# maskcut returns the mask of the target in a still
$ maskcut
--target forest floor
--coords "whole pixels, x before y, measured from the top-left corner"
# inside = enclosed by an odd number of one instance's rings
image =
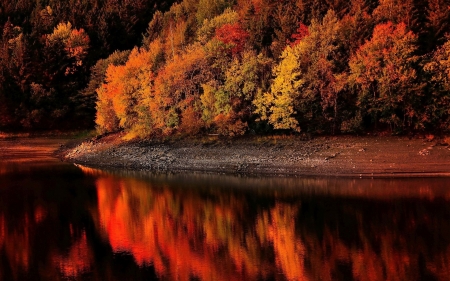
[[[123,168],[135,170],[170,171],[198,171],[222,173],[233,173],[257,175],[291,175],[296,176],[315,175],[371,177],[414,176],[450,176],[450,148],[446,139],[439,139],[432,137],[417,137],[413,138],[392,136],[355,136],[317,137],[310,139],[292,136],[259,136],[229,139],[212,136],[206,136],[201,138],[163,141],[122,141],[122,134],[113,134],[98,138],[89,139],[81,143],[74,142],[64,145],[58,152],[59,157],[66,161],[93,167]]]

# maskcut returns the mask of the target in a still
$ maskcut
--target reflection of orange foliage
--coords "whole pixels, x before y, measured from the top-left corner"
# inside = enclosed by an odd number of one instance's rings
[[[34,219],[36,224],[40,223],[44,219],[46,215],[46,211],[43,207],[39,206],[35,208],[34,215]]]
[[[85,232],[83,232],[79,240],[74,243],[71,247],[69,252],[67,256],[63,256],[57,255],[53,257],[55,263],[65,277],[76,277],[83,273],[87,272],[91,268],[92,260],[92,252],[88,245]]]
[[[32,247],[31,247],[37,225],[45,218],[47,212],[43,207],[39,206],[34,209],[34,212],[23,214],[21,219],[15,220],[12,225],[10,220],[8,223],[8,217],[0,213],[0,251],[4,251],[14,276],[18,276],[18,272],[23,272],[28,270],[30,266],[30,260],[32,256]]]
[[[447,280],[449,279],[450,269],[450,246],[449,248],[448,246],[443,255],[435,257],[434,259],[427,262],[427,269],[436,276],[436,280],[442,281]]]
[[[311,224],[309,212],[304,219],[300,203],[287,203],[280,200],[268,209],[261,209],[252,220],[242,215],[249,211],[246,197],[231,193],[209,193],[206,197],[195,192],[153,185],[139,180],[114,178],[105,174],[97,180],[98,206],[100,226],[115,252],[131,253],[139,265],[153,264],[159,277],[184,280],[195,278],[202,280],[227,280],[262,279],[281,274],[288,280],[343,280],[347,279],[362,280],[416,280],[421,279],[420,256],[427,255],[423,265],[437,280],[445,280],[450,264],[447,256],[449,251],[436,252],[434,256],[428,257],[430,251],[428,243],[408,234],[422,228],[432,230],[442,225],[441,219],[433,221],[422,214],[419,218],[414,212],[403,213],[404,210],[395,208],[386,210],[387,214],[375,222],[370,220],[373,214],[369,216],[365,207],[351,204],[343,207],[346,218],[324,212],[323,217]],[[348,241],[346,226],[354,229],[352,240]],[[405,220],[405,226],[397,228],[397,219]]]
[[[233,211],[233,204],[240,204],[244,202],[223,202],[231,205],[216,205],[203,202],[197,197],[186,198],[182,199],[167,190],[163,190],[156,192],[144,183],[136,181],[119,181],[108,178],[100,178],[97,182],[98,201],[99,205],[100,221],[114,251],[131,253],[138,264],[153,264],[156,270],[160,276],[170,276],[175,279],[189,280],[193,275],[202,280],[242,280],[249,276],[254,279],[265,270],[265,266],[260,262],[262,258],[257,246],[254,237],[240,237],[243,225],[237,225],[236,216],[242,208],[236,205]],[[240,239],[245,239],[246,247]]]
[[[294,219],[297,214],[297,210],[291,206],[287,205],[278,205],[272,210],[271,215],[272,220],[268,230],[268,236],[274,247],[277,265],[282,269],[286,277],[290,280],[311,280],[307,276],[304,265],[305,255],[305,248],[301,240],[295,235],[295,223]]]
[[[7,226],[6,220],[4,216],[0,216],[0,249],[4,249],[8,258],[11,267],[14,273],[16,273],[22,270],[27,270],[29,266],[29,259],[31,255],[30,248],[30,232],[33,227],[28,217],[25,217],[23,221],[18,223],[21,227],[18,229],[10,230]]]

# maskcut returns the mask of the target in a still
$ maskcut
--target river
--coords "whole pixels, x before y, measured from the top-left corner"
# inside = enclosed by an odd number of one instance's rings
[[[60,139],[0,139],[0,280],[450,280],[450,178],[378,179],[332,178],[264,178],[194,173],[184,174],[160,174],[126,171],[107,171],[64,163],[52,157],[52,151],[65,141]]]

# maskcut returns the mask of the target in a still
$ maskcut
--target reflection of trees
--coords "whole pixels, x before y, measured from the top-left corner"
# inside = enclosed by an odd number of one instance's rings
[[[373,202],[362,200],[344,200],[344,202],[335,202],[326,198],[316,199],[320,202],[302,204],[300,216],[297,217],[296,226],[301,226],[298,235],[303,238],[306,249],[307,263],[311,265],[308,270],[315,280],[350,280],[430,280],[431,275],[438,280],[445,280],[449,277],[448,249],[450,242],[450,222],[448,222],[449,212],[445,202],[427,202],[415,200],[388,202]],[[315,220],[310,220],[312,212],[316,214]]]
[[[226,196],[219,198],[205,198],[200,195],[189,192],[176,193],[167,188],[150,188],[145,183],[133,180],[123,181],[118,181],[114,178],[100,178],[97,182],[100,219],[103,229],[115,251],[126,251],[132,253],[137,263],[142,264],[152,264],[160,276],[169,276],[174,279],[187,280],[192,276],[204,280],[240,280],[256,278],[260,275],[264,277],[270,266],[270,261],[265,261],[264,251],[251,228],[247,228],[250,224],[244,215],[247,210],[246,202],[233,196]]]
[[[54,280],[60,279],[60,275],[67,277],[75,277],[82,273],[84,273],[92,266],[92,251],[87,243],[86,234],[82,233],[81,237],[77,238],[78,234],[72,233],[72,240],[75,242],[70,246],[67,254],[65,254],[59,249],[55,248],[55,244],[56,240],[50,242],[45,240],[39,240],[43,238],[39,233],[41,231],[41,221],[45,221],[43,215],[43,210],[40,206],[28,213],[24,213],[22,218],[6,220],[4,214],[0,214],[0,253],[3,252],[7,264],[0,263],[0,280],[28,280],[30,274],[39,273],[35,270],[45,272],[45,276]],[[46,238],[52,240],[53,234],[49,231],[45,231]],[[44,247],[50,247],[46,249],[47,253],[42,253]],[[36,265],[36,258],[41,259]],[[45,246],[39,245],[44,242]],[[37,264],[40,268],[35,268]]]
[[[93,255],[92,250],[89,246],[87,240],[86,233],[83,231],[80,238],[76,239],[74,243],[70,247],[69,252],[65,255],[58,253],[54,253],[53,258],[53,264],[56,265],[64,277],[76,277],[80,275],[89,271],[93,263]]]
[[[264,241],[270,242],[273,246],[276,259],[276,264],[282,271],[289,280],[309,280],[306,273],[304,264],[305,260],[305,248],[303,243],[300,238],[295,234],[295,218],[297,215],[297,206],[285,204],[277,204],[270,212],[270,222],[268,213],[263,214],[257,223],[257,228],[259,230],[260,239]]]
[[[9,230],[4,215],[0,215],[0,250],[3,250],[9,262],[10,269],[13,275],[17,277],[19,270],[28,270],[29,261],[30,255],[30,243],[28,238],[29,234],[29,230],[32,226],[32,222],[30,222],[29,218],[25,218],[19,229]],[[2,275],[0,272],[0,278]]]
[[[62,178],[54,177],[55,171],[47,167],[48,169],[20,170],[15,173],[11,172],[0,178],[0,280],[36,280],[40,279],[51,280],[60,280],[64,277],[74,277],[86,272],[92,265],[93,257],[92,247],[87,238],[82,219],[83,208],[86,207],[81,202],[88,203],[88,194],[86,189],[76,191],[73,186],[80,187],[76,184],[72,185],[67,182],[67,178],[73,177],[72,170],[57,169]]]
[[[276,198],[246,193],[177,188],[131,179],[120,179],[103,175],[97,180],[98,210],[103,236],[108,239],[114,251],[131,253],[138,264],[154,266],[158,275],[163,278],[186,280],[197,278],[201,280],[274,279],[305,280],[417,280],[432,277],[438,280],[445,280],[450,275],[450,223],[449,219],[450,210],[443,200],[406,199],[386,200],[349,199],[323,196],[299,194],[298,200],[281,196]]]

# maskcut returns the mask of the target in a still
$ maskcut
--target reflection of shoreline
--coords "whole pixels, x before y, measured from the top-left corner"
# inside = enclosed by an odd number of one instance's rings
[[[63,164],[58,159],[54,157],[54,151],[63,143],[67,141],[66,139],[52,138],[17,138],[15,139],[0,139],[0,175],[13,172],[28,171],[40,166],[45,167]]]
[[[132,255],[137,263],[142,266],[152,265],[160,278],[174,280],[188,280],[193,277],[202,280],[263,280],[272,278],[294,280],[422,280],[426,277],[433,277],[437,280],[446,280],[450,273],[450,235],[449,208],[446,202],[432,202],[428,200],[384,201],[314,196],[282,197],[268,197],[238,192],[198,188],[177,188],[166,182],[159,184],[136,179],[115,177],[105,174],[97,179],[98,215],[98,227],[115,252],[126,252]]]
[[[155,183],[167,183],[173,186],[189,187],[216,190],[236,190],[269,195],[275,195],[282,198],[297,195],[328,196],[337,196],[351,198],[364,198],[382,200],[388,200],[410,198],[417,198],[431,200],[438,198],[450,201],[450,189],[447,178],[422,178],[366,179],[323,177],[303,177],[297,178],[265,177],[249,177],[200,173],[158,173],[142,171],[118,170],[106,170],[88,167],[76,164],[85,174],[96,176],[110,176],[140,179],[144,181]]]

